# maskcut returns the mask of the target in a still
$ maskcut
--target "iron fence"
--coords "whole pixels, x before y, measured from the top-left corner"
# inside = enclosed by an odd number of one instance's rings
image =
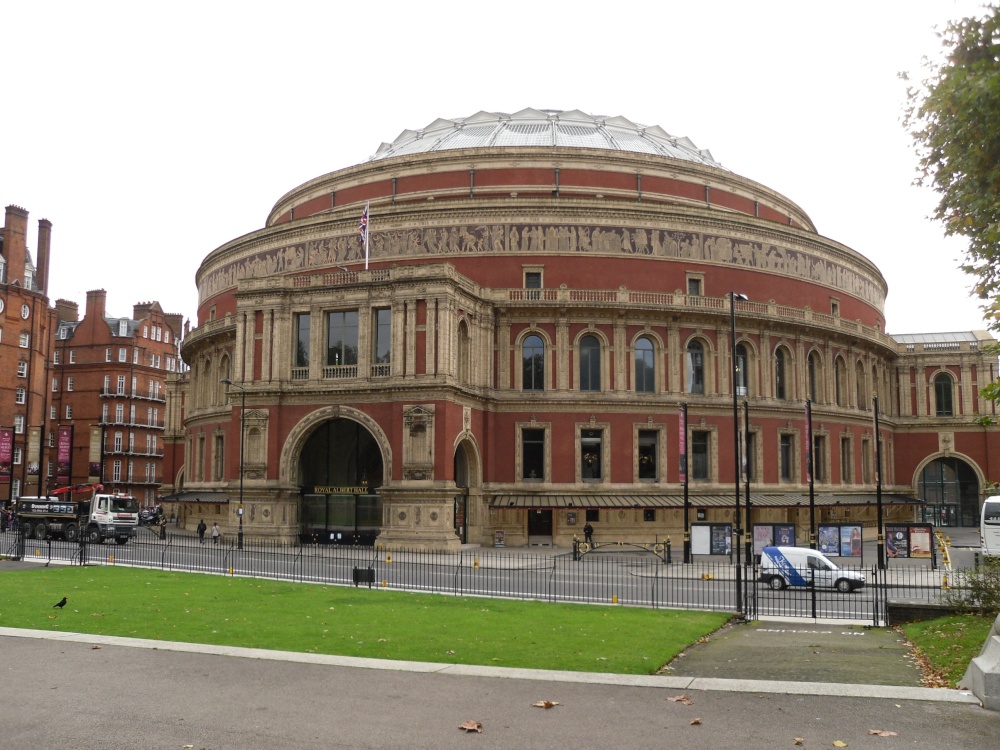
[[[0,533],[0,552],[7,557],[66,564],[117,565],[337,585],[358,585],[385,590],[416,591],[457,595],[732,612],[754,619],[778,616],[854,620],[883,624],[889,597],[937,603],[964,585],[964,573],[923,566],[854,569],[866,576],[866,586],[849,592],[813,587],[774,589],[760,579],[760,572],[754,565],[739,567],[722,558],[685,563],[667,562],[664,556],[627,548],[576,556],[570,551],[478,548],[444,552],[352,546],[295,544],[246,537],[240,550],[232,539],[213,540],[170,534],[161,540],[155,533],[141,528],[138,537],[123,545],[26,539],[18,532]]]

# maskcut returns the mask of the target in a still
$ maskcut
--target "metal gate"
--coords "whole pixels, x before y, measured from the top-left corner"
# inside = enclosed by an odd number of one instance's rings
[[[744,602],[745,619],[755,620],[779,617],[797,617],[814,620],[827,619],[863,622],[879,627],[887,625],[887,591],[886,572],[874,566],[868,569],[856,569],[865,575],[865,585],[845,592],[836,588],[811,585],[797,587],[772,585],[771,581],[762,579],[759,564],[747,568]]]

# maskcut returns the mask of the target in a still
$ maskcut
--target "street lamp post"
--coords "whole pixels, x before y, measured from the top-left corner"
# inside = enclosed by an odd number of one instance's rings
[[[219,382],[227,387],[227,395],[229,387],[237,387],[241,392],[240,433],[239,462],[239,495],[238,518],[237,548],[242,550],[244,541],[243,522],[244,484],[244,434],[246,389],[241,385],[234,383],[228,379],[223,379]]]
[[[737,382],[738,369],[737,362],[737,349],[735,319],[735,299],[748,300],[747,296],[731,290],[730,297],[732,400],[734,459],[734,474],[735,504],[733,538],[732,543],[735,548],[736,560],[736,594],[738,610],[743,612],[742,591],[741,556],[740,501],[740,471],[741,467],[739,437],[739,412]]]

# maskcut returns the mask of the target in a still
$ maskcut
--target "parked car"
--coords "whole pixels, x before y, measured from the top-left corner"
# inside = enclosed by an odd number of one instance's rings
[[[865,586],[865,575],[856,571],[841,569],[822,553],[808,548],[767,546],[762,551],[760,573],[760,580],[775,590],[781,590],[789,586],[811,586],[833,588],[846,593]]]

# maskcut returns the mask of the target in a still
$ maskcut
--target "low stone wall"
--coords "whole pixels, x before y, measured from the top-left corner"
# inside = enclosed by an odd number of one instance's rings
[[[887,601],[887,618],[889,626],[901,625],[906,623],[937,618],[961,613],[965,610],[944,604],[938,604],[920,600],[904,600],[899,599]]]

